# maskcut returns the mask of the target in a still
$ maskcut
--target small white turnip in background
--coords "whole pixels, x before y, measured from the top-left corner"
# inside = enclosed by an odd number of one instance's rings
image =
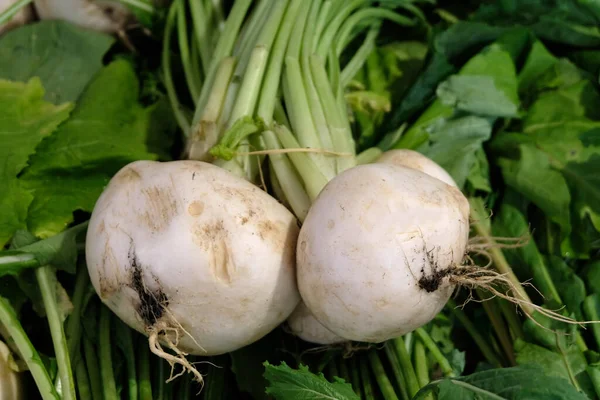
[[[114,34],[124,30],[125,25],[131,20],[132,16],[131,12],[122,4],[117,1],[91,0],[34,0],[35,8],[37,13],[41,20],[62,20],[70,22],[81,27],[106,33]]]
[[[22,373],[16,371],[12,364],[14,364],[11,352],[7,345],[4,342],[0,341],[0,400],[20,400],[25,398],[24,393],[23,386]]]
[[[313,204],[300,231],[297,253],[297,275],[301,297],[315,317],[326,327],[337,335],[351,340],[377,343],[409,332],[429,322],[443,308],[456,286],[449,280],[453,268],[461,265],[466,249],[469,233],[469,202],[458,189],[415,169],[385,164],[366,164],[346,170],[329,182]]]
[[[345,342],[346,340],[330,331],[318,321],[302,301],[301,301],[290,316],[287,321],[288,326],[293,334],[305,341],[316,344],[327,345]]]
[[[170,162],[136,161],[122,168],[112,179],[96,203],[89,225],[86,240],[86,257],[92,284],[103,302],[130,327],[147,334],[167,334],[170,341],[181,351],[196,355],[215,355],[234,351],[261,338],[288,318],[300,300],[295,277],[295,249],[299,229],[295,216],[272,197],[254,185],[214,165],[198,161],[174,161]]]
[[[376,163],[381,163],[407,167],[421,171],[452,186],[457,187],[457,184],[447,171],[431,159],[416,151],[408,149],[393,149],[385,152],[376,160]]]
[[[0,25],[0,35],[18,27],[24,25],[33,20],[34,16],[32,7],[29,3],[28,5],[23,7],[10,19],[6,22]],[[19,0],[0,0],[0,13],[4,12],[10,7],[15,4]]]

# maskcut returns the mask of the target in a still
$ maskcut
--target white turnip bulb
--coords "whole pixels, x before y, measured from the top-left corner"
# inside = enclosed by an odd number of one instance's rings
[[[195,355],[215,355],[234,351],[261,338],[287,319],[300,300],[295,277],[295,249],[299,228],[294,215],[268,194],[249,182],[211,164],[198,161],[136,161],[122,168],[112,179],[96,203],[89,224],[86,241],[86,257],[91,280],[96,291],[104,303],[129,326],[148,335],[157,334],[177,345],[178,350]]]
[[[381,342],[409,332],[429,322],[446,304],[455,287],[450,278],[454,268],[461,265],[466,249],[469,233],[469,202],[458,189],[415,169],[393,165],[377,163],[357,166],[341,173],[328,183],[314,202],[300,231],[297,253],[297,275],[301,297],[316,319],[335,334],[350,340],[369,342]]]
[[[411,168],[423,172],[452,186],[457,187],[457,184],[447,171],[434,161],[422,154],[416,151],[408,149],[394,149],[384,152],[376,161],[376,163],[382,163]]]
[[[307,342],[324,345],[328,345],[340,343],[347,341],[347,340],[333,333],[319,322],[301,300],[300,302],[294,311],[287,320],[287,325],[292,333],[301,339]]]

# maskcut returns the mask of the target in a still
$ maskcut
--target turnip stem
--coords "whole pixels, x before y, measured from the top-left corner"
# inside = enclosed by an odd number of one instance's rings
[[[351,383],[355,393],[360,396],[361,392],[361,388],[360,369],[357,362],[358,356],[353,356],[349,358],[351,378]]]
[[[149,348],[147,342],[143,337],[138,342],[137,361],[138,359],[139,381],[138,387],[139,393],[139,400],[153,400],[152,391],[152,387],[150,375],[150,355]]]
[[[332,89],[328,81],[326,72],[323,66],[322,60],[313,55],[310,61],[311,70],[312,72],[329,128],[332,138],[334,150],[354,154],[355,150],[352,136],[346,116],[341,114],[336,102]],[[355,166],[355,157],[342,157],[337,159],[337,172],[338,174],[349,168]]]
[[[162,58],[163,78],[168,97],[176,120],[180,128],[186,137],[190,135],[190,122],[183,112],[182,107],[177,95],[172,75],[170,59],[170,42],[175,22],[178,7],[177,3],[173,3],[170,8],[166,20],[163,41]]]
[[[512,366],[516,365],[511,338],[510,337],[499,311],[493,298],[487,301],[482,301],[483,307],[491,322],[497,337],[510,365]],[[483,300],[487,297],[483,292],[477,289],[478,296]]]
[[[210,22],[209,17],[206,12],[207,11],[200,1],[194,0],[190,0],[189,5],[192,17],[193,27],[195,35],[195,39],[201,60],[203,71],[207,71],[210,63],[209,61],[211,52],[210,45],[212,39],[211,36]]]
[[[427,362],[427,358],[424,346],[422,340],[416,340],[414,350],[414,362],[417,379],[421,388],[429,383],[429,374]]]
[[[301,222],[304,221],[310,207],[311,201],[298,175],[287,156],[283,154],[271,154],[269,158],[281,187],[295,215]],[[267,148],[275,150],[281,148],[275,134],[271,131],[265,131],[263,134]]]
[[[322,58],[325,58],[334,39],[341,25],[344,21],[352,12],[354,10],[367,1],[365,0],[354,0],[349,2],[344,2],[344,7],[335,14],[334,17],[327,26],[322,34],[321,39],[317,48],[316,54]]]
[[[82,357],[77,357],[74,362],[75,368],[75,379],[77,383],[77,392],[79,396],[78,399],[83,400],[92,400],[93,398],[91,391],[91,388],[84,361]]]
[[[394,376],[395,380],[400,392],[400,394],[403,400],[410,400],[407,390],[407,385],[400,365],[397,357],[392,349],[391,345],[385,345],[385,351]]]
[[[319,17],[318,17],[310,49],[310,55],[316,51],[320,38],[325,27],[326,22],[333,4],[331,0],[325,0],[319,12]]]
[[[73,309],[66,322],[66,333],[68,348],[72,363],[75,364],[75,359],[80,357],[79,353],[76,349],[80,348],[81,336],[81,317],[83,304],[85,295],[89,287],[89,276],[86,268],[79,268],[77,272],[75,285],[72,299]]]
[[[5,329],[8,335],[7,341],[10,340],[14,344],[28,368],[33,378],[43,400],[55,400],[60,398],[46,369],[37,351],[31,342],[20,323],[17,315],[15,311],[8,300],[0,295],[0,323]]]
[[[55,271],[51,266],[42,266],[35,270],[36,279],[39,285],[49,326],[56,357],[62,392],[62,399],[67,400],[76,400],[75,386],[72,371],[67,342],[63,325],[63,319],[60,313],[57,302],[57,283]]]
[[[300,174],[304,182],[304,185],[311,201],[314,201],[320,192],[327,183],[327,179],[307,154],[303,153],[289,153],[288,156]],[[300,144],[296,140],[289,130],[283,126],[278,125],[273,128],[284,148],[299,148]]]
[[[95,400],[103,400],[103,392],[100,373],[98,369],[99,363],[97,355],[93,345],[91,341],[87,336],[83,336],[83,346],[85,357],[86,367],[92,390],[92,395]]]
[[[522,323],[516,315],[514,305],[509,302],[504,300],[499,300],[498,304],[504,316],[508,323],[509,327],[513,334],[515,338],[524,338],[524,333],[522,327]]]
[[[403,339],[401,336],[400,336],[392,340],[395,350],[396,355],[401,366],[406,381],[408,393],[410,398],[414,397],[414,396],[420,389],[419,385],[414,368],[412,364]]]
[[[273,48],[261,90],[257,113],[258,117],[262,119],[267,126],[271,124],[277,100],[277,93],[279,86],[285,53],[296,17],[303,0],[293,0],[288,7],[276,39]]]
[[[2,25],[9,20],[23,8],[29,5],[33,0],[20,0],[15,2],[7,8],[7,9],[0,13],[0,25]]]
[[[340,79],[342,87],[346,87],[355,76],[357,73],[363,66],[369,56],[375,48],[375,42],[380,28],[380,24],[374,24],[370,29],[365,38],[362,44],[341,72]]]
[[[238,34],[240,27],[246,16],[247,11],[253,0],[237,0],[233,5],[224,27],[223,32],[215,46],[215,50],[212,56],[212,60],[205,78],[205,82],[212,82],[216,73],[219,64],[222,58],[230,55],[232,49]],[[193,126],[197,124],[201,118],[204,107],[210,93],[210,85],[204,85],[202,89],[192,122]]]
[[[185,0],[177,0],[177,32],[179,47],[179,51],[181,55],[181,60],[188,88],[194,103],[194,105],[197,103],[200,92],[200,78],[198,74],[200,72],[193,69],[190,54],[190,42],[188,39],[188,32],[186,20],[185,5]]]
[[[443,373],[447,376],[451,377],[456,375],[454,371],[447,358],[443,354],[437,345],[424,328],[418,328],[415,332],[421,342],[433,356],[438,363]]]
[[[393,388],[393,387],[386,374],[386,372],[376,350],[370,350],[368,353],[368,358],[374,375],[378,384],[384,400],[398,400],[398,398]]]
[[[383,153],[379,148],[375,147],[371,147],[358,154],[356,157],[356,161],[357,165],[359,165],[371,163],[378,159],[381,155]]]
[[[100,369],[104,396],[104,400],[116,400],[118,397],[112,362],[111,328],[110,322],[111,312],[105,305],[100,305],[99,332],[99,337]]]
[[[480,333],[475,326],[465,314],[462,309],[457,306],[454,300],[450,299],[448,302],[446,307],[455,315],[463,327],[470,335],[477,345],[483,355],[490,364],[497,368],[502,367],[502,363],[490,345]]]
[[[375,399],[371,382],[370,372],[368,366],[368,360],[359,360],[358,362],[360,369],[361,381],[362,385],[363,395],[362,399],[367,400]]]

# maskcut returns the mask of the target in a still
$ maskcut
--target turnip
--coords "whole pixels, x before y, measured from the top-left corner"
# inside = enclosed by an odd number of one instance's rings
[[[290,316],[287,321],[288,326],[291,332],[303,340],[312,343],[327,345],[345,342],[345,339],[335,334],[321,324],[314,316],[302,301],[301,301]]]
[[[0,341],[0,400],[20,400],[25,398],[23,387],[23,378],[22,373],[18,372],[10,350],[8,346],[4,342]]]
[[[35,9],[41,20],[65,20],[82,27],[107,33],[118,33],[123,31],[126,24],[132,17],[131,12],[122,4],[117,1],[91,0],[34,0]]]
[[[469,202],[458,189],[415,169],[385,164],[368,164],[354,167],[339,174],[327,184],[311,207],[301,229],[298,241],[297,260],[298,285],[303,300],[319,322],[339,336],[357,341],[380,342],[399,336],[427,323],[443,308],[455,288],[451,277],[455,268],[462,264],[469,235]]]
[[[181,354],[215,355],[233,351],[260,339],[287,318],[299,302],[295,273],[295,247],[299,228],[295,216],[267,193],[245,180],[209,163],[182,160],[168,162],[138,161],[125,166],[112,179],[96,203],[89,225],[86,241],[86,258],[91,280],[96,291],[104,303],[129,326],[148,335],[152,351],[174,362],[186,363],[182,357],[176,359],[162,351],[158,338]]]
[[[31,21],[35,17],[30,3],[24,6],[18,3],[24,3],[19,0],[0,0],[0,15],[5,13],[8,18],[5,22],[0,18],[0,35],[10,30],[14,29]]]
[[[456,183],[449,173],[439,165],[429,158],[416,151],[408,149],[393,149],[385,152],[375,161],[378,163],[382,163],[407,167],[421,171],[452,186],[457,187]]]

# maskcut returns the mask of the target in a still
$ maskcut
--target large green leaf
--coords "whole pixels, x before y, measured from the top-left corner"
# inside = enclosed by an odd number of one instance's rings
[[[266,392],[278,400],[322,400],[326,399],[347,400],[358,400],[359,398],[353,390],[351,385],[339,378],[335,378],[334,382],[328,382],[322,374],[317,375],[310,372],[308,367],[301,365],[297,370],[290,368],[285,362],[278,366],[271,365],[267,361],[265,364],[265,377],[269,382]]]
[[[32,191],[35,197],[29,210],[28,221],[29,230],[37,236],[45,238],[62,231],[73,219],[72,213],[77,210],[92,211],[95,201],[112,175],[127,163],[140,159],[157,159],[156,155],[149,152],[146,143],[152,128],[151,119],[155,106],[145,108],[138,103],[138,81],[132,66],[128,61],[118,60],[103,68],[82,96],[70,119],[59,128],[56,133],[41,143],[21,179],[26,187]]]
[[[28,207],[34,197],[20,184],[17,176],[27,164],[30,155],[34,153],[36,146],[46,137],[52,133],[61,122],[67,118],[73,106],[69,103],[58,106],[53,105],[43,100],[44,90],[38,78],[33,78],[28,83],[12,82],[0,79],[0,119],[2,123],[0,135],[0,247],[4,246],[17,229],[24,228]]]
[[[21,81],[27,81],[33,77],[39,77],[46,91],[45,99],[55,104],[59,104],[68,101],[75,101],[83,91],[90,80],[102,68],[102,59],[115,40],[112,36],[92,30],[81,28],[67,22],[61,21],[46,20],[22,26],[18,29],[8,32],[0,37],[0,78]]]

